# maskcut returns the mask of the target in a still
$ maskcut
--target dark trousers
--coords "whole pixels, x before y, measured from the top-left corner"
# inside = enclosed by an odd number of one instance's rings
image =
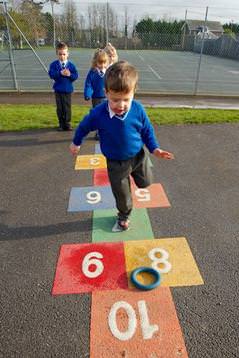
[[[104,97],[100,98],[92,98],[92,106],[93,108],[97,106],[99,104],[105,101],[107,99]]]
[[[63,129],[67,129],[70,127],[71,115],[71,93],[55,93],[56,103],[56,110],[59,123],[59,127],[60,127]]]
[[[151,168],[148,157],[145,152],[143,147],[140,152],[134,157],[128,160],[121,161],[115,160],[111,160],[107,159],[107,166],[108,174],[111,185],[112,191],[116,201],[116,206],[118,210],[118,216],[120,220],[126,220],[129,216],[131,212],[133,207],[130,181],[130,175],[132,176],[138,188],[144,188],[148,186],[152,183],[153,177]]]

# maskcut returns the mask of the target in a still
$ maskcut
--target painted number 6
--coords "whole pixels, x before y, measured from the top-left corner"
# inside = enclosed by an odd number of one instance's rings
[[[103,255],[101,253],[97,252],[89,252],[84,258],[82,264],[82,271],[86,277],[90,278],[94,278],[100,276],[102,273],[104,269],[103,263],[98,259],[103,259]],[[92,265],[96,266],[94,271],[90,271],[89,268]]]
[[[137,198],[137,200],[142,202],[143,201],[150,201],[150,191],[149,193],[148,189],[136,189],[135,192],[135,194]]]
[[[152,263],[152,267],[160,273],[167,273],[171,270],[172,266],[170,262],[168,261],[169,255],[167,251],[161,248],[154,248],[148,252],[148,257],[153,261]],[[159,268],[159,264],[163,264],[165,266],[163,267]],[[157,253],[160,253],[161,256],[159,257],[156,256]]]
[[[92,192],[88,192],[86,196],[87,200],[86,201],[90,204],[96,204],[100,202],[101,198],[101,194],[99,192],[95,191],[90,191]]]

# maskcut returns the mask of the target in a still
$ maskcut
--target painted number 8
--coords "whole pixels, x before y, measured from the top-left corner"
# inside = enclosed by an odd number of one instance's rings
[[[103,255],[101,253],[97,252],[90,252],[85,256],[83,261],[82,264],[82,271],[86,277],[91,278],[93,278],[97,277],[101,275],[104,269],[104,267],[103,263],[98,259],[103,259]],[[90,271],[89,268],[92,265],[96,266],[94,271]]]
[[[154,248],[148,252],[148,257],[153,261],[152,263],[152,267],[160,273],[167,273],[171,270],[172,266],[170,262],[168,261],[169,255],[167,251],[161,248]],[[163,267],[159,267],[159,264],[163,264],[165,266]],[[160,253],[161,256],[159,257],[156,256],[157,253]]]

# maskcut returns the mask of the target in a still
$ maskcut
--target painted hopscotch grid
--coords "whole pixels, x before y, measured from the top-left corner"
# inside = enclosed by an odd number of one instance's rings
[[[128,291],[126,290],[108,291],[102,292],[98,291],[92,293],[91,323],[90,336],[90,358],[110,358],[114,357],[169,358],[177,357],[186,358],[188,357],[184,341],[170,289],[165,287],[161,287],[149,292]]]
[[[84,293],[99,290],[116,290],[122,288],[134,288],[127,278],[134,269],[140,266],[145,266],[152,267],[161,273],[162,286],[180,286],[197,285],[204,284],[185,238],[175,238],[169,239],[134,241],[112,243],[100,242],[102,243],[80,244],[62,245],[56,271],[52,294],[63,294]],[[141,282],[149,284],[148,278],[138,274],[138,278]]]
[[[120,232],[112,232],[112,228],[115,223],[117,215],[117,210],[102,210],[94,211],[93,214],[92,242],[114,242],[134,240],[143,240],[147,239],[149,240],[154,239],[154,236],[150,222],[150,220],[146,209],[134,209],[130,217],[130,228],[128,231]]]
[[[106,159],[102,154],[93,154],[91,155],[78,155],[76,159],[75,166],[75,170],[87,170],[101,168],[107,168]]]

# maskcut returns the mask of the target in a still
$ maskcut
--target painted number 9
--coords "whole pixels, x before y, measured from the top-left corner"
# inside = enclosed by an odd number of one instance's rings
[[[135,192],[135,194],[137,198],[137,200],[142,202],[143,201],[150,201],[150,191],[149,193],[148,189],[136,189]]]
[[[167,251],[161,248],[154,248],[148,252],[148,257],[152,260],[152,264],[151,266],[160,273],[167,273],[171,270],[172,266],[170,262],[168,261],[169,255]],[[155,256],[158,252],[160,255],[160,257]],[[159,267],[159,264],[163,264],[163,267]]]
[[[86,202],[87,201],[90,204],[95,204],[100,202],[101,198],[101,194],[99,192],[95,191],[90,191],[92,192],[88,192],[86,196],[87,198]]]
[[[104,267],[103,263],[98,259],[103,259],[103,255],[101,253],[97,252],[89,252],[84,258],[82,264],[82,271],[86,277],[90,278],[94,278],[100,276],[102,273],[104,269]],[[91,265],[94,265],[95,266],[95,270],[94,271],[90,271],[89,269]]]

